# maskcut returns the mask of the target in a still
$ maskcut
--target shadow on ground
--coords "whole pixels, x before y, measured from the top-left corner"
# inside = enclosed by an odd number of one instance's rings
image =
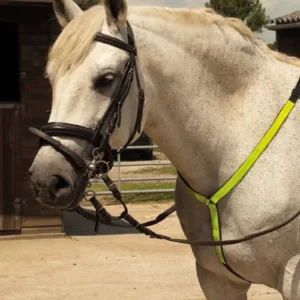
[[[108,235],[131,234],[140,234],[135,228],[131,227],[126,228],[118,227],[113,227],[101,224],[100,223],[99,230],[97,233],[94,230],[95,224],[93,221],[87,220],[75,212],[64,212],[63,220],[64,224],[64,231],[66,235],[77,236],[87,236]],[[122,225],[126,225],[127,223],[123,221],[116,221],[116,223]],[[88,212],[93,214],[95,210],[85,208]]]

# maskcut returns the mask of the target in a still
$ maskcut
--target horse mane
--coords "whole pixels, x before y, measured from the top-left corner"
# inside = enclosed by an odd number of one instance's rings
[[[72,20],[63,30],[55,42],[49,53],[48,59],[48,63],[52,63],[52,70],[55,77],[59,73],[63,73],[80,64],[90,51],[95,36],[101,29],[104,21],[106,17],[103,5],[97,5],[90,8],[83,13]],[[249,29],[246,24],[239,19],[224,17],[218,14],[212,8],[196,9],[175,9],[159,7],[130,7],[129,14],[137,11],[139,16],[152,17],[157,18],[183,25],[197,27],[197,26],[213,24],[223,28],[229,27],[233,29],[241,35],[246,38],[259,49],[261,53],[271,58],[282,62],[300,67],[300,59],[283,54],[272,50]]]
[[[288,64],[300,67],[300,59],[296,57],[286,55],[286,54],[271,50],[264,41],[260,40],[249,28],[241,19],[235,18],[225,17],[221,15],[216,13],[214,9],[210,8],[194,9],[175,9],[156,7],[154,7],[143,11],[143,15],[148,16],[154,17],[158,17],[171,22],[177,23],[188,26],[198,26],[205,25],[214,24],[220,27],[229,27],[233,29],[238,32],[242,36],[248,38],[261,52],[269,57]]]

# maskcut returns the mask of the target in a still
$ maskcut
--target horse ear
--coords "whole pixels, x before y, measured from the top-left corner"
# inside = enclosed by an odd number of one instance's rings
[[[119,30],[125,23],[127,18],[127,4],[126,0],[103,0],[103,2],[105,9],[107,17],[107,20],[109,25],[113,23],[116,25]]]
[[[53,5],[55,13],[59,23],[62,27],[65,27],[73,18],[82,13],[82,11],[80,7],[72,0],[53,0]]]

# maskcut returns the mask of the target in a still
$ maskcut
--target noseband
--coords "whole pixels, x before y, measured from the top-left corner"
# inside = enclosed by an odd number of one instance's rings
[[[109,144],[109,139],[117,125],[119,128],[121,124],[121,110],[130,90],[134,75],[135,74],[138,90],[138,104],[136,120],[132,131],[127,142],[123,147],[122,151],[125,150],[132,141],[136,133],[141,131],[141,125],[145,96],[140,81],[136,63],[137,50],[136,49],[133,31],[127,20],[127,30],[128,44],[116,38],[100,33],[95,36],[94,40],[120,49],[128,52],[129,56],[127,61],[120,81],[115,91],[110,104],[102,119],[98,123],[95,129],[88,128],[83,126],[60,122],[52,122],[38,129],[30,127],[29,130],[40,138],[43,144],[49,144],[55,149],[64,155],[67,160],[85,177],[91,172],[92,174],[99,173],[107,173],[113,166],[113,159],[112,150]],[[89,166],[80,156],[57,140],[52,136],[74,137],[86,140],[94,146],[93,155],[93,161]]]

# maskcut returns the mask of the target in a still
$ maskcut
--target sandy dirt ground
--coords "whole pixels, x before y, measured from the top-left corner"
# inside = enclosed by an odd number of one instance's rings
[[[49,239],[0,241],[0,300],[97,300],[128,300],[201,300],[205,298],[197,282],[193,256],[189,247],[151,239],[136,233],[135,230],[110,228],[103,226],[98,234],[93,233],[93,224],[72,213],[65,216],[65,230],[68,236],[63,238]],[[131,212],[141,221],[148,221],[170,205],[166,204],[144,205],[129,205]],[[249,300],[277,300],[282,299],[278,293],[263,286],[252,286],[249,292]],[[183,235],[176,216],[172,216],[156,228],[161,233],[179,237]],[[111,205],[110,211],[117,214],[118,208]]]

